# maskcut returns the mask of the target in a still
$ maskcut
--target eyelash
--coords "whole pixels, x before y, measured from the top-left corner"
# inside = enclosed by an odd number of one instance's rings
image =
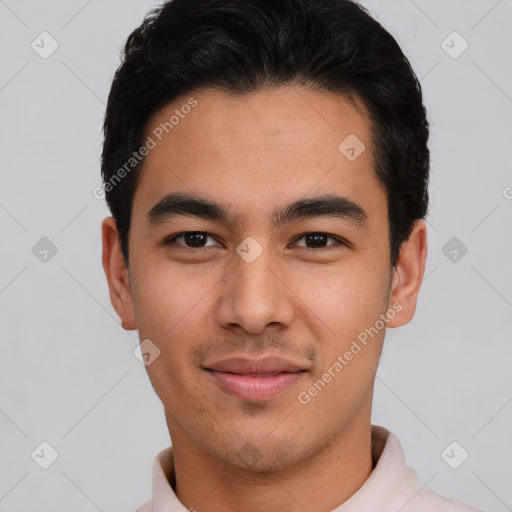
[[[330,250],[340,246],[348,246],[348,243],[336,236],[323,232],[307,232],[295,239],[294,243],[296,243],[307,235],[324,235],[332,239],[337,243],[331,244],[326,247],[319,247],[315,248],[302,246],[299,247],[300,250],[310,251],[314,251],[316,252]],[[192,233],[198,233],[205,234],[215,240],[215,239],[210,233],[201,231],[186,231],[172,235],[164,240],[162,246],[168,246],[184,235]],[[185,251],[191,253],[198,253],[207,251],[209,247],[201,247],[197,248],[189,247],[183,244],[177,244]]]

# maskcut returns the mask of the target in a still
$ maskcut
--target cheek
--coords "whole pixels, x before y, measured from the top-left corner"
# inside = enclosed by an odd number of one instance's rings
[[[297,296],[306,297],[301,315],[313,322],[312,330],[322,326],[322,333],[317,332],[320,357],[319,364],[309,384],[313,386],[312,394],[318,393],[318,397],[314,401],[320,409],[327,407],[335,415],[337,411],[351,409],[354,404],[359,404],[371,390],[374,376],[371,370],[376,371],[385,333],[385,326],[379,316],[387,311],[387,285],[389,277],[384,265],[374,259],[366,261],[361,257],[357,261],[355,257],[350,265],[340,266],[323,275],[319,273],[313,278],[301,277],[301,289]]]
[[[386,292],[389,276],[383,267],[371,262],[367,262],[361,257],[359,262],[354,258],[351,264],[338,265],[329,269],[317,269],[301,272],[295,272],[294,279],[294,289],[301,300],[297,304],[304,309],[302,314],[315,317],[324,322],[330,335],[342,334],[347,335],[354,335],[360,329],[374,323],[387,304]]]
[[[148,257],[144,265],[137,268],[136,279],[133,290],[139,336],[141,340],[149,339],[160,349],[160,355],[147,369],[155,389],[159,386],[179,391],[185,381],[188,381],[187,388],[193,385],[186,373],[190,351],[197,345],[205,342],[205,331],[211,324],[211,302],[208,295],[217,280],[203,276],[191,275],[191,269],[177,269],[166,263],[150,262]],[[160,396],[163,390],[156,390]]]
[[[203,272],[200,276],[192,267],[188,268],[174,266],[167,262],[153,262],[148,258],[144,258],[144,264],[138,266],[136,274],[137,278],[133,291],[134,295],[138,329],[141,336],[149,337],[153,336],[158,339],[165,340],[169,337],[174,337],[176,332],[183,331],[184,326],[197,326],[199,317],[203,315],[204,304],[208,301],[208,292],[214,288],[216,281],[215,276],[209,276]]]

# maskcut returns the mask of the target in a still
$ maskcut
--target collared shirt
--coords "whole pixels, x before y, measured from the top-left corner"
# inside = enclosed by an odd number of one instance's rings
[[[360,489],[342,504],[335,508],[333,512],[482,512],[470,506],[422,488],[415,471],[407,466],[403,450],[397,437],[386,429],[378,426],[372,426],[372,456],[375,468]],[[136,512],[185,512],[189,511],[178,499],[169,482],[174,481],[174,472],[172,446],[160,452],[154,460],[152,478],[152,490],[153,498],[140,507]]]

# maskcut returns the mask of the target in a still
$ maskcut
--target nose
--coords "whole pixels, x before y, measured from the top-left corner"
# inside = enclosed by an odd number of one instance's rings
[[[257,334],[261,333],[270,326],[284,328],[290,326],[294,313],[292,298],[293,294],[283,278],[279,275],[283,268],[268,249],[262,252],[258,258],[250,263],[236,254],[234,265],[224,278],[220,301],[217,311],[217,320],[220,327],[232,330],[243,330],[251,334]]]

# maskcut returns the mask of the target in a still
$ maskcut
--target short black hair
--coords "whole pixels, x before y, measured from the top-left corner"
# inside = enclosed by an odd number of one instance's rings
[[[133,155],[142,145],[149,118],[165,105],[182,96],[207,87],[213,87],[232,94],[244,94],[259,90],[283,86],[309,86],[360,100],[371,121],[372,145],[376,176],[387,193],[391,267],[396,265],[402,243],[409,238],[416,220],[427,215],[430,156],[428,146],[429,128],[423,103],[421,86],[408,60],[393,37],[360,5],[350,0],[171,0],[148,14],[141,25],[127,39],[121,64],[115,74],[109,95],[104,124],[104,140],[101,167],[106,199],[117,225],[124,257],[128,264],[128,240],[133,198],[143,159],[133,160]]]

